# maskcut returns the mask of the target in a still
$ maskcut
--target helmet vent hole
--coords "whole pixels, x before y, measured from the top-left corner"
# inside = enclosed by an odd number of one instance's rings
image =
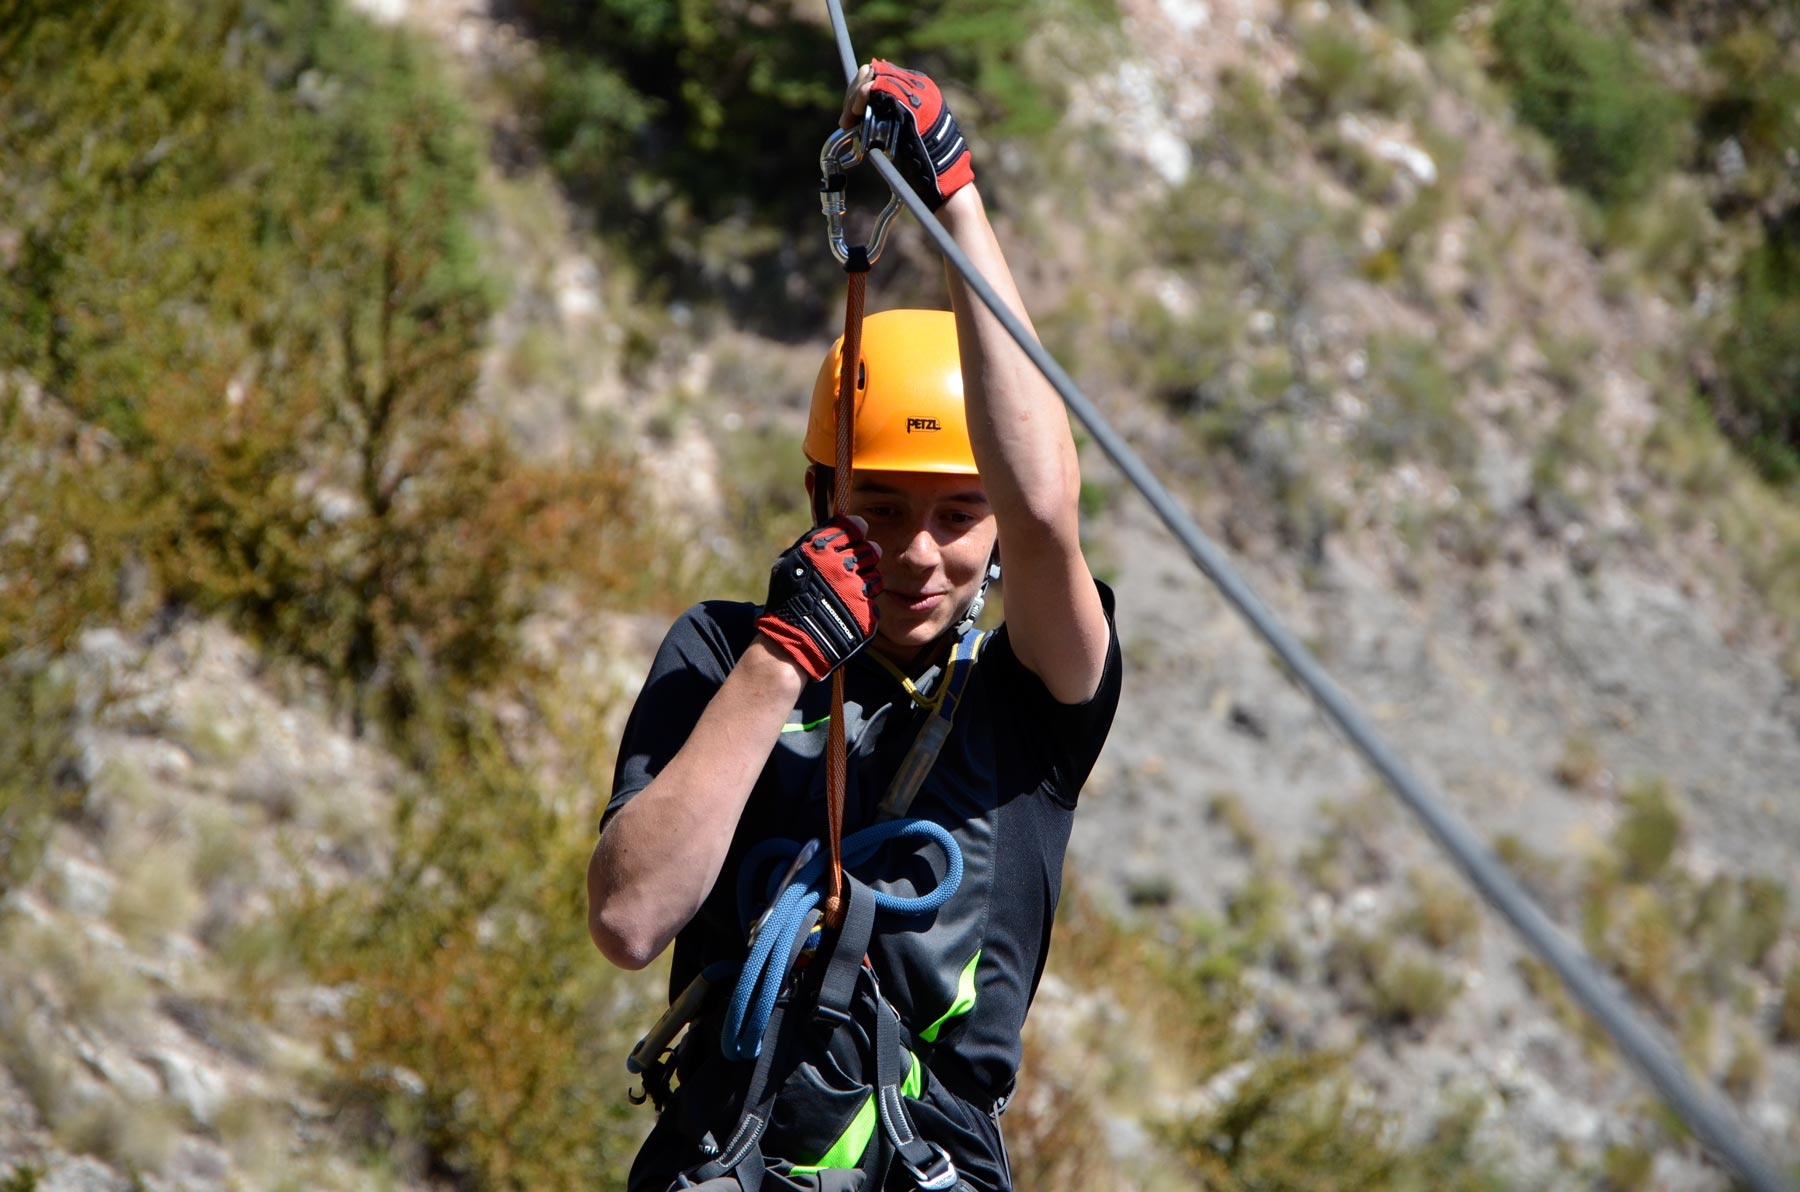
[[[859,360],[858,365],[858,372],[856,388],[859,390],[863,390],[867,388],[867,366],[866,361]]]

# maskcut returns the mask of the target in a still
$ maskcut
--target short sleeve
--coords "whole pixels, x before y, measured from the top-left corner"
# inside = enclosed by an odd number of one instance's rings
[[[695,724],[754,634],[754,605],[712,600],[693,607],[681,615],[666,633],[623,730],[611,794],[601,823],[647,786],[686,742]]]
[[[1107,584],[1095,580],[1108,625],[1109,639],[1101,680],[1091,698],[1079,704],[1059,703],[1040,679],[1017,659],[1004,624],[985,653],[981,665],[991,667],[996,693],[1005,691],[1020,730],[1040,756],[1050,761],[1047,795],[1066,807],[1073,807],[1108,735],[1119,704],[1122,685],[1122,659],[1115,619],[1115,595]]]

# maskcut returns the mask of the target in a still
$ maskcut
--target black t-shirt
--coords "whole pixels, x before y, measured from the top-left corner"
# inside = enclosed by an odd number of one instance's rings
[[[939,1025],[922,1056],[943,1085],[984,1109],[1009,1092],[1019,1063],[1023,1021],[1042,974],[1077,797],[1105,740],[1119,700],[1122,664],[1115,630],[1096,695],[1082,705],[1061,705],[1015,655],[1004,625],[985,644],[956,712],[954,727],[907,814],[936,821],[952,833],[964,853],[964,878],[953,899],[934,914],[911,919],[879,916],[870,955],[885,992],[915,1037]],[[804,690],[747,802],[718,881],[674,943],[671,997],[713,961],[741,959],[746,951],[737,899],[739,866],[748,848],[770,837],[825,839],[825,747],[830,709],[830,683],[813,683]],[[758,607],[747,603],[705,602],[683,613],[666,636],[624,731],[608,815],[646,787],[683,745],[700,714],[753,638]],[[889,671],[864,653],[846,666],[846,731],[849,749],[844,835],[876,822],[876,808],[927,716]],[[879,889],[910,895],[934,887],[945,866],[936,848],[892,847],[857,875]],[[935,664],[913,680],[927,694],[942,675]],[[1103,583],[1098,586],[1111,629],[1113,595]],[[972,978],[975,1004],[963,1009]]]

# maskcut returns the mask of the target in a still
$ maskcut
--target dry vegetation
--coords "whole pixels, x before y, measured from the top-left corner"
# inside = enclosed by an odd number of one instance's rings
[[[0,951],[35,977],[0,987],[0,1057],[60,1146],[154,1174],[189,1127],[222,1141],[249,1173],[282,1172],[293,1122],[286,1102],[244,1094],[199,1124],[152,1096],[83,1086],[46,1015],[131,1035],[159,1002],[102,939],[149,952],[191,936],[229,980],[232,1011],[274,1021],[285,989],[329,986],[345,999],[315,1027],[333,1046],[310,1084],[352,1152],[382,1155],[351,1180],[442,1176],[466,1188],[617,1186],[645,1119],[625,1106],[620,1058],[650,1012],[655,985],[600,966],[582,930],[582,873],[616,710],[527,649],[528,619],[664,606],[689,566],[640,522],[641,473],[598,435],[557,464],[526,459],[474,397],[495,283],[478,249],[481,135],[417,43],[323,4],[107,0],[79,7],[18,3],[0,17],[0,497],[0,895],[29,887],[56,831],[92,839],[115,879],[95,936],[0,909]],[[1562,0],[1389,0],[1370,22],[1283,13],[1296,68],[1284,85],[1228,71],[1192,173],[1139,213],[1158,240],[1094,238],[1096,285],[1044,314],[1047,339],[1118,390],[1147,394],[1176,428],[1170,466],[1192,489],[1233,494],[1227,537],[1275,544],[1316,568],[1326,537],[1358,525],[1412,553],[1480,568],[1498,552],[1499,514],[1474,495],[1484,421],[1471,400],[1507,380],[1504,355],[1435,334],[1457,302],[1432,282],[1437,233],[1469,212],[1456,137],[1432,119],[1431,88],[1464,85],[1478,103],[1508,102],[1544,142],[1533,151],[1581,194],[1620,295],[1713,281],[1729,310],[1654,361],[1659,416],[1622,456],[1584,392],[1592,346],[1546,323],[1531,328],[1546,410],[1493,415],[1534,432],[1530,513],[1546,531],[1577,517],[1610,472],[1639,469],[1654,481],[1635,510],[1655,535],[1712,535],[1740,566],[1742,589],[1790,626],[1800,625],[1800,522],[1792,486],[1800,275],[1782,135],[1767,128],[1797,87],[1792,32],[1735,19],[1706,35],[1710,69],[1689,98],[1734,135],[1747,163],[1726,188],[1688,179],[1688,118],[1617,30],[1591,28]],[[1206,809],[1251,869],[1221,915],[1174,923],[1169,883],[1148,879],[1130,895],[1155,921],[1123,926],[1078,892],[1065,900],[1050,979],[1027,1041],[1027,1090],[1007,1118],[1021,1188],[1108,1187],[1120,1120],[1147,1124],[1131,1152],[1145,1186],[1502,1189],[1508,1178],[1475,1140],[1482,1108],[1460,1105],[1403,1138],[1336,1053],[1275,1044],[1245,1028],[1258,994],[1247,973],[1305,967],[1291,920],[1296,895],[1235,793],[1217,792]],[[323,692],[334,717],[389,749],[402,775],[391,822],[331,826],[384,855],[348,879],[308,881],[239,918],[217,912],[251,888],[255,866],[234,847],[246,802],[275,823],[308,814],[306,792],[259,784],[237,802],[167,803],[132,772],[84,773],[75,738],[96,716],[59,661],[89,629],[153,636],[192,617],[218,617]],[[624,5],[523,4],[544,58],[516,87],[543,111],[541,150],[637,273],[642,305],[715,285],[738,314],[768,306],[790,229],[762,203],[775,187],[734,156],[744,190],[676,201],[720,153],[766,155],[763,137],[734,123],[761,101],[774,120],[821,97],[751,71],[732,95],[698,98],[655,63],[712,64],[735,44],[696,21],[620,25]],[[1579,914],[1589,947],[1680,1036],[1692,1063],[1743,1099],[1763,1086],[1765,1043],[1800,1041],[1800,957],[1784,888],[1768,878],[1687,869],[1678,797],[1661,783],[1625,785],[1616,835],[1577,871],[1503,844],[1534,889]],[[1425,1033],[1454,1008],[1479,917],[1443,879],[1419,872],[1392,915],[1330,940],[1319,967],[1361,1024]],[[1021,0],[963,14],[946,4],[872,42],[974,80],[972,100],[1013,143],[1037,149],[1065,95],[1057,59],[1014,52],[1041,7]],[[724,437],[727,522],[746,535],[797,515],[783,432],[756,425]],[[1366,800],[1340,808],[1298,860],[1305,883],[1332,899],[1387,876]],[[1344,351],[1315,337],[1337,283],[1394,299],[1409,321]],[[224,713],[165,728],[193,758],[227,761],[249,746]],[[1109,144],[995,173],[1022,192],[1060,171],[1132,170]],[[1616,787],[1591,740],[1569,736],[1554,778],[1602,800]],[[638,311],[618,349],[627,381],[652,375],[664,325]],[[1428,182],[1374,149],[1367,122],[1413,132],[1438,170]],[[1648,1186],[1652,1150],[1614,1147],[1598,1177],[1620,1189]],[[745,38],[822,40],[782,6]],[[1585,1030],[1544,972],[1526,963],[1525,978],[1558,1016]],[[1491,228],[1468,251],[1499,269],[1513,232]],[[527,341],[508,360],[519,377],[557,367]],[[1399,471],[1428,478],[1413,505],[1385,499]],[[1453,29],[1484,48],[1485,72],[1445,41]],[[29,1163],[0,1176],[0,1190],[36,1186]],[[1670,28],[1699,16],[1659,4]]]

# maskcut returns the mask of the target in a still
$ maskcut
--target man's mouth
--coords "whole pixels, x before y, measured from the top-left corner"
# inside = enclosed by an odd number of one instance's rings
[[[900,592],[889,589],[886,593],[901,610],[911,613],[923,613],[934,609],[945,599],[947,594],[942,592],[930,593],[914,593]]]

